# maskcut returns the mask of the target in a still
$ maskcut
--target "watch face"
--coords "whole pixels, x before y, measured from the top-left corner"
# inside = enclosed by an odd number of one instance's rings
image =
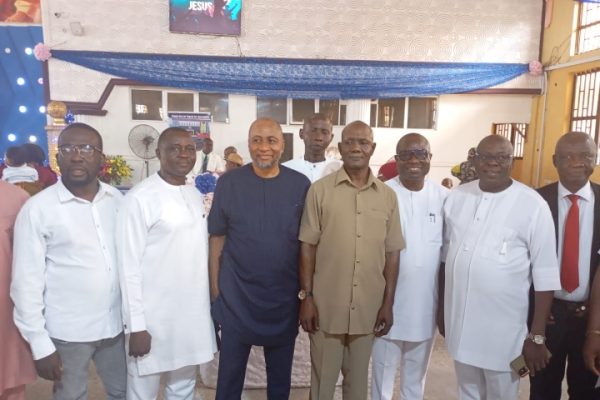
[[[545,340],[545,338],[541,335],[534,335],[533,339],[534,343],[539,344],[544,344]]]
[[[306,291],[304,290],[300,290],[298,294],[298,299],[300,300],[304,300],[306,297]]]

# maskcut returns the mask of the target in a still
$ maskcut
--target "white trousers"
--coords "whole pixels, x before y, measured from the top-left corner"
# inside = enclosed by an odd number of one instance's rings
[[[391,400],[393,396],[395,378],[398,364],[400,364],[400,400],[423,400],[425,378],[433,345],[434,338],[420,342],[414,342],[376,338],[374,342],[372,353],[372,373],[371,394],[372,400]]]
[[[518,400],[519,384],[519,376],[511,371],[495,371],[480,368],[455,361],[455,369],[457,377],[459,394],[459,400]]]
[[[165,387],[164,394],[164,400],[193,400],[196,380],[197,369],[197,365],[183,367],[177,370],[154,374],[140,376],[137,372],[137,366],[133,363],[129,363],[128,368],[127,391],[127,400],[154,400],[158,398],[161,379],[162,376]]]

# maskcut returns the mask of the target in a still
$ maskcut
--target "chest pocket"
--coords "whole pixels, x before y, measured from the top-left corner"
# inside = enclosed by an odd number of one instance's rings
[[[507,227],[501,227],[489,232],[482,240],[481,245],[482,247],[481,256],[488,259],[492,260],[496,263],[503,264],[507,264],[512,259],[519,255],[523,248],[523,244],[519,240],[517,231]]]
[[[431,211],[425,218],[423,222],[423,236],[426,241],[428,245],[435,247],[441,247],[443,239],[443,220],[440,212],[435,213]]]

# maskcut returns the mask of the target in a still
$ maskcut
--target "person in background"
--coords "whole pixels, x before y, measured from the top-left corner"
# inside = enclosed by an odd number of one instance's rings
[[[2,207],[0,207],[0,400],[25,400],[25,385],[36,380],[37,376],[29,346],[21,336],[13,321],[13,304],[9,296],[12,265],[13,226],[18,212],[29,197],[25,191],[6,182],[0,181],[0,199],[2,199]]]
[[[164,399],[169,400],[193,400],[198,365],[211,361],[217,349],[214,328],[210,314],[210,309],[206,220],[202,196],[193,186],[185,184],[186,176],[194,165],[196,153],[194,143],[189,132],[181,128],[168,128],[159,135],[156,153],[160,163],[160,170],[137,185],[126,194],[117,227],[119,269],[123,300],[123,310],[128,346],[127,371],[127,400],[157,399],[162,378],[164,382]]]
[[[397,167],[395,158],[391,158],[379,168],[377,176],[378,180],[379,179],[383,182],[385,182],[398,176]]]
[[[332,400],[339,374],[344,371],[343,391],[345,400],[365,400],[368,393],[368,367],[374,337],[388,334],[393,322],[393,307],[398,269],[399,251],[404,247],[397,201],[394,191],[374,177],[369,167],[369,161],[376,147],[371,128],[362,121],[354,121],[343,129],[339,146],[343,161],[343,168],[315,182],[308,191],[299,236],[301,244],[299,286],[300,322],[304,330],[310,334],[312,372],[310,395],[312,399]]]
[[[234,153],[238,154],[237,153],[237,151],[236,147],[232,146],[229,146],[224,149],[224,159],[226,160],[229,155],[229,154]]]
[[[226,172],[227,172],[240,167],[244,164],[242,157],[237,154],[237,153],[233,152],[233,153],[228,154],[225,159],[226,163]]]
[[[583,348],[583,354],[584,360],[588,369],[593,372],[596,376],[600,376],[600,269],[597,268],[590,293],[589,316],[585,342]],[[597,381],[600,382],[600,377]]]
[[[263,347],[266,366],[268,399],[289,399],[292,365],[296,337],[298,333],[298,260],[299,252],[298,231],[306,194],[310,183],[305,176],[278,163],[285,147],[281,125],[270,119],[258,119],[249,127],[248,146],[252,162],[225,174],[219,178],[208,220],[210,239],[209,258],[213,317],[221,327],[221,341],[216,400],[241,399],[247,363],[251,347],[255,345]]]
[[[478,179],[478,175],[473,163],[476,152],[476,148],[469,148],[467,160],[455,166],[451,170],[451,175],[459,179],[461,184],[467,183]]]
[[[600,261],[597,251],[600,247],[600,185],[588,181],[596,166],[597,146],[588,134],[581,132],[569,132],[559,138],[552,158],[560,180],[537,190],[548,204],[553,216],[557,241],[557,253],[561,269],[561,283],[562,289],[555,292],[549,319],[546,324],[547,346],[552,355],[546,368],[531,378],[530,400],[560,400],[562,391],[562,382],[566,372],[569,398],[573,400],[584,399],[600,399],[600,389],[595,389],[596,376],[586,368],[582,353],[589,313],[588,306],[594,274]]]
[[[22,147],[16,146],[11,146],[6,150],[5,157],[6,168],[2,172],[2,180],[3,180],[9,183],[18,183],[25,182],[32,183],[38,181],[38,174],[35,169],[27,165],[25,160],[26,158],[25,152]]]
[[[21,334],[31,347],[36,369],[40,377],[54,382],[53,396],[55,400],[87,399],[89,366],[93,360],[109,400],[126,399],[126,368],[121,303],[117,266],[114,229],[122,196],[117,189],[98,181],[98,173],[105,160],[101,136],[95,128],[82,123],[75,123],[66,127],[59,135],[57,160],[61,173],[61,180],[27,201],[19,213],[15,224],[14,237],[13,272],[10,294],[15,306],[14,320]]]
[[[305,148],[303,156],[298,158],[287,161],[283,165],[299,172],[306,176],[312,183],[323,177],[325,171],[338,170],[341,166],[341,162],[335,158],[327,157],[325,153],[333,138],[332,125],[330,118],[323,114],[318,113],[305,118],[303,126],[299,132],[299,136],[303,140]]]
[[[395,191],[398,200],[400,215],[400,223],[407,246],[400,252],[399,272],[393,309],[394,315],[394,324],[387,335],[375,339],[373,347],[371,396],[373,400],[391,400],[394,392],[394,384],[398,363],[401,367],[400,386],[400,398],[407,400],[423,400],[425,377],[435,336],[438,286],[438,273],[440,265],[443,229],[442,207],[449,190],[425,178],[430,169],[431,156],[430,144],[424,136],[416,133],[409,133],[402,137],[397,144],[395,159],[398,167],[398,177],[387,181],[387,185]]]
[[[208,172],[220,174],[225,171],[225,163],[221,156],[213,151],[213,140],[208,137],[203,139],[202,150],[196,152],[196,162],[191,171],[194,177],[203,173]]]
[[[444,178],[441,183],[442,185],[448,189],[452,189],[453,187],[453,182],[451,178]]]
[[[454,360],[460,399],[518,400],[519,376],[511,370],[511,362],[522,355],[531,375],[535,375],[547,365],[549,356],[545,344],[545,323],[550,311],[554,290],[560,288],[559,270],[555,251],[556,242],[550,208],[536,191],[511,178],[513,147],[507,139],[498,135],[489,135],[480,141],[473,160],[479,179],[459,186],[450,192],[444,204],[444,247],[442,257],[446,265],[440,269],[440,291],[438,311],[438,327],[445,337],[449,354]],[[535,288],[535,308],[529,333],[527,323],[529,289],[532,282]]]
[[[38,173],[38,181],[43,189],[57,182],[57,175],[49,166],[45,165],[46,156],[42,148],[36,144],[32,143],[26,143],[21,146],[25,153],[25,162],[30,166],[36,169]]]

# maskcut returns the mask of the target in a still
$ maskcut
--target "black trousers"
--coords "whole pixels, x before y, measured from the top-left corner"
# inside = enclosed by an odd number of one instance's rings
[[[569,400],[600,400],[600,389],[593,389],[598,378],[585,367],[582,352],[587,324],[587,318],[577,313],[575,304],[554,299],[552,313],[555,323],[546,325],[547,346],[552,355],[548,364],[545,369],[536,373],[535,377],[530,378],[531,387],[530,394],[530,400],[561,400],[562,382],[566,372]]]
[[[248,359],[252,345],[246,342],[237,333],[230,330],[222,329],[216,395],[216,400],[239,400],[242,393]],[[295,341],[283,345],[263,347],[266,367],[267,383],[267,400],[287,400],[290,394],[291,378]]]

